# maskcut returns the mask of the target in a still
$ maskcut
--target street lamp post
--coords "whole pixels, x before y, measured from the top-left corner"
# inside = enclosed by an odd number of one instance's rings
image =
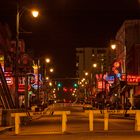
[[[115,43],[111,44],[111,47],[114,51],[115,49],[119,50],[116,52],[117,58],[117,59],[122,60],[122,61],[121,65],[122,63],[121,70],[122,68],[122,73],[125,74],[125,81],[127,86],[127,70],[126,57],[127,53],[126,49],[127,49],[125,44],[124,43],[119,41],[120,40],[114,40],[113,42]],[[122,102],[123,106],[125,102],[125,98],[123,99],[122,97]],[[120,99],[120,94],[121,90],[119,86],[119,97]],[[121,49],[118,49],[118,46],[121,46]]]
[[[20,11],[19,4],[19,0],[17,0],[17,6],[16,21],[16,49],[15,60],[14,65],[15,63],[14,68],[15,82],[15,107],[18,108],[19,108],[19,102],[18,87],[18,78],[19,74],[18,67],[19,51],[19,32],[20,34],[19,29],[19,25],[21,14],[24,12],[22,11],[27,9],[21,9]],[[35,17],[39,16],[38,15],[38,11],[34,10],[33,12],[32,10],[32,15]]]
[[[97,67],[97,63],[93,63],[92,65],[91,72],[91,85],[94,86],[95,86],[95,70]]]
[[[45,79],[50,77],[46,77],[47,75],[47,66],[46,65],[50,63],[51,59],[50,61],[50,58],[46,58],[45,60],[45,64],[44,61],[44,59],[40,58],[38,58],[37,63],[37,71],[38,69],[37,74],[37,78],[38,76],[37,81],[37,96],[36,97],[37,101],[37,105],[41,104],[40,103],[40,75],[42,75],[44,91],[44,104],[46,101],[45,102],[46,94],[46,92],[45,94],[47,87],[47,83],[48,79]],[[49,72],[51,72],[51,74],[54,70],[52,67]]]
[[[111,40],[111,49],[114,50],[118,50],[118,46],[121,46],[123,48],[119,50],[121,51],[118,51],[118,54],[116,51],[116,54],[118,58],[118,59],[122,59],[123,61],[122,65],[123,63],[122,69],[122,73],[123,73],[127,74],[126,61],[126,48],[125,44],[117,40],[113,40],[112,42]],[[119,58],[122,57],[123,56],[123,58]]]
[[[95,95],[96,93],[96,75],[97,63],[93,63],[92,65],[91,76],[91,91],[92,95]]]
[[[38,71],[37,74],[37,104],[38,106],[40,102],[39,101],[40,87],[40,77],[39,79],[40,75],[40,61],[38,59],[37,64]]]

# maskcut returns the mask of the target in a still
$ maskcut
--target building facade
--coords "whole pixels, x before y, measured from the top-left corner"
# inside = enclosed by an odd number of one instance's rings
[[[140,74],[140,70],[139,72],[140,66],[140,60],[139,55],[138,55],[140,51],[139,47],[140,43],[140,20],[126,20],[122,25],[118,31],[116,35],[116,41],[118,42],[117,51],[117,57],[122,63],[122,72],[125,73],[133,74],[137,75]]]
[[[107,49],[105,48],[76,48],[76,67],[77,71],[76,73],[77,77],[81,78],[85,76],[85,72],[86,72],[90,73],[94,71],[93,66],[93,64],[97,64],[96,71],[96,72],[101,73],[101,72],[103,73],[104,72],[105,73],[107,69],[106,67],[107,65]]]
[[[116,35],[117,46],[116,53],[118,61],[120,61],[122,66],[122,74],[123,72],[126,76],[125,77],[125,81],[127,81],[127,90],[123,92],[122,96],[126,99],[129,98],[131,102],[132,105],[134,106],[135,95],[136,96],[140,94],[140,88],[139,84],[140,80],[139,75],[140,77],[140,55],[139,57],[140,51],[140,20],[126,20],[122,25],[118,31]],[[140,105],[139,103],[135,103],[138,109],[139,107],[140,109]],[[125,103],[125,100],[124,101]]]

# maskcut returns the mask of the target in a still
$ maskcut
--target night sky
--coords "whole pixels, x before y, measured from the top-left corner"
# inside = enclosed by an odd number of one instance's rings
[[[139,0],[23,0],[19,0],[22,6],[31,7],[32,4],[40,9],[40,16],[36,20],[31,17],[27,11],[23,13],[20,22],[21,26],[24,31],[29,31],[33,33],[29,34],[21,34],[20,37],[25,39],[26,49],[33,51],[36,57],[40,57],[44,55],[48,55],[51,56],[54,64],[57,77],[74,77],[75,71],[75,60],[74,62],[75,54],[75,47],[108,47],[110,39],[114,38],[117,31],[125,20],[130,19],[140,19],[140,4]],[[16,16],[15,18],[16,10],[16,0],[0,0],[0,21],[8,23],[11,29],[13,34],[13,39],[15,36],[15,30]]]

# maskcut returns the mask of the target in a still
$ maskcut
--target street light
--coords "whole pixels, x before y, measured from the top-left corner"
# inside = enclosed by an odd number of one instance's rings
[[[127,69],[126,65],[127,67],[126,62],[126,48],[127,50],[125,43],[122,42],[118,40],[114,40],[113,42],[115,42],[111,44],[111,48],[114,49],[112,48],[113,44],[117,47],[114,48],[118,51],[116,51],[116,57],[117,55],[116,59],[120,61],[121,61],[121,72],[125,74],[126,80],[125,78],[126,82],[126,86],[127,84]],[[121,90],[119,87],[119,98],[120,96],[120,91],[121,93],[120,89]],[[125,101],[122,100],[123,105]]]
[[[111,44],[111,49],[115,50],[116,48],[116,44]]]
[[[16,108],[19,108],[19,103],[18,88],[18,74],[19,76],[18,69],[18,61],[19,53],[18,49],[19,43],[19,33],[20,33],[19,29],[19,25],[21,16],[26,9],[27,11],[27,8],[20,9],[19,6],[19,1],[17,1],[17,6],[16,21],[16,49],[15,62],[15,66],[14,64],[15,69],[14,73],[15,77],[15,104]],[[37,17],[39,13],[37,10],[33,10],[35,11],[32,11],[33,17]]]
[[[125,73],[126,75],[126,48],[125,44],[121,42],[118,40],[114,40],[110,42],[112,43],[110,45],[112,50],[118,50],[116,51],[117,59],[123,60],[122,61],[122,73]],[[119,46],[121,47],[118,47]]]
[[[54,70],[53,68],[49,68],[51,69],[49,70],[51,73],[55,71]]]
[[[50,63],[51,59],[50,61],[50,58],[47,58],[45,59],[46,63]]]
[[[97,63],[93,63],[92,67],[94,68],[94,74],[92,70],[92,78],[91,76],[93,83],[94,87],[96,87],[96,80],[95,75],[96,73]],[[94,82],[93,79],[93,73],[94,75]]]
[[[44,72],[43,76],[44,74],[44,79],[46,79],[47,73],[46,64],[48,64],[52,61],[51,60],[50,58],[45,58],[45,61],[46,63],[44,67]]]
[[[85,72],[85,76],[88,76],[88,72]]]
[[[37,91],[37,103],[39,106],[40,102],[40,78],[39,78],[41,73],[40,68],[41,70],[41,65],[40,60],[41,62],[42,58],[39,58],[37,61],[38,71],[37,75],[38,73],[38,78],[37,82],[38,80],[37,85],[38,85],[37,88],[38,86]],[[46,64],[44,67],[44,58],[43,60],[43,64],[42,68],[43,68],[45,67],[45,69],[43,69],[42,75],[43,77],[43,85],[47,84],[46,83],[46,80],[47,80],[49,80],[49,77],[47,77],[47,79],[46,78]],[[46,58],[45,61],[46,63],[50,63],[50,58]]]
[[[96,68],[97,66],[96,62],[95,64],[94,62],[93,67]]]
[[[39,13],[37,10],[33,10],[31,11],[33,16],[34,17],[36,17],[34,18],[38,17]]]

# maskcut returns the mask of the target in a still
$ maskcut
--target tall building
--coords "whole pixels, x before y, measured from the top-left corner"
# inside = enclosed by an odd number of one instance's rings
[[[85,76],[85,72],[91,73],[96,70],[93,69],[93,64],[97,64],[96,71],[96,72],[101,73],[105,73],[107,69],[106,67],[107,65],[107,49],[105,48],[76,48],[76,63],[77,73],[76,71],[77,77],[82,78]]]
[[[124,73],[126,74],[125,78],[125,82],[127,78],[127,86],[126,90],[121,90],[124,92],[121,92],[123,98],[126,99],[129,98],[132,105],[134,105],[140,108],[140,104],[139,103],[134,101],[136,99],[134,98],[136,95],[140,95],[140,88],[139,84],[140,80],[139,75],[140,77],[140,55],[139,57],[140,51],[140,20],[126,20],[122,25],[118,31],[116,35],[117,46],[116,51],[117,59],[121,62],[122,66],[122,73]],[[127,100],[124,100],[124,101],[125,102]]]
[[[140,51],[140,20],[126,20],[122,25],[118,31],[116,35],[116,40],[118,43],[117,49],[117,53],[118,61],[119,59],[122,63],[122,73],[126,73],[138,75],[140,74],[140,59],[139,55]]]

